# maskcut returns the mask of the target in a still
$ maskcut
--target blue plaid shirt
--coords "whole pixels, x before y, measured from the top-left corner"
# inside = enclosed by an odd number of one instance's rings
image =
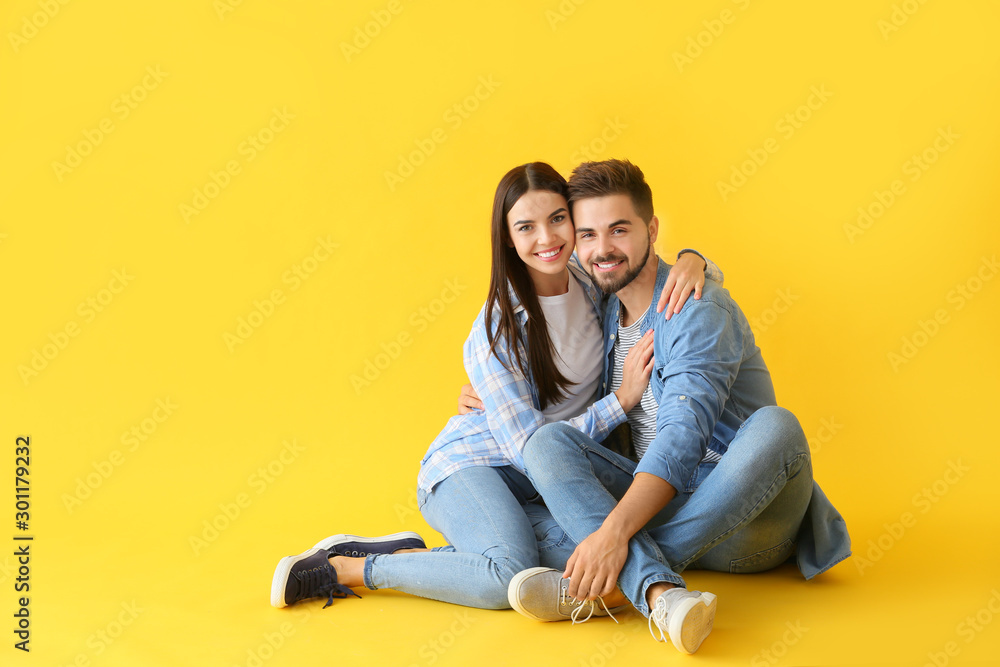
[[[436,484],[462,468],[477,466],[501,467],[510,465],[525,474],[522,452],[528,438],[547,421],[540,409],[535,381],[520,372],[509,356],[505,339],[498,341],[495,352],[491,354],[486,330],[484,305],[477,317],[464,347],[464,364],[472,385],[484,404],[484,410],[474,410],[464,415],[453,416],[430,446],[422,461],[418,479],[418,488],[429,493]],[[603,441],[611,431],[626,420],[626,415],[613,392],[593,403],[583,414],[564,421],[598,442]],[[598,322],[602,322],[607,298],[592,282],[574,253],[568,267],[573,278],[577,280],[590,299]],[[516,345],[522,359],[527,359],[524,336],[527,314],[512,292],[511,296],[520,332]],[[717,266],[706,259],[708,277],[721,282],[723,277]]]

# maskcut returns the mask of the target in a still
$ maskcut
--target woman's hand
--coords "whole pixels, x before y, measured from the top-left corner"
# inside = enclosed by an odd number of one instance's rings
[[[662,312],[666,306],[666,319],[669,320],[673,314],[679,313],[693,290],[695,300],[701,298],[703,287],[705,283],[705,270],[707,263],[698,254],[691,252],[686,252],[679,257],[671,269],[657,304],[657,313]]]
[[[463,415],[476,410],[483,410],[484,406],[478,395],[475,391],[471,384],[466,384],[462,387],[458,403],[458,414]]]
[[[622,385],[615,392],[620,404],[626,413],[639,403],[647,387],[654,363],[653,354],[653,330],[651,329],[630,349],[624,363]]]

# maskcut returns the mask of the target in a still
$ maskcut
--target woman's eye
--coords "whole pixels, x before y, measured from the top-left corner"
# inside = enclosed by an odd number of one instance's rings
[[[566,219],[566,215],[556,215],[552,220],[553,223],[557,223],[562,222]]]
[[[531,229],[531,225],[524,225],[518,228],[518,232],[523,232],[527,231]]]

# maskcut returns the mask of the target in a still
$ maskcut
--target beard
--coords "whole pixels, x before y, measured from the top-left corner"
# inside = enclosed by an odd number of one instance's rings
[[[640,260],[633,266],[624,255],[609,255],[596,258],[591,261],[588,273],[599,289],[606,294],[615,293],[623,289],[628,285],[640,274],[648,259],[652,245],[647,241],[647,246]],[[599,273],[593,267],[598,263],[618,262],[616,261],[624,261],[625,272],[618,276],[611,276]]]

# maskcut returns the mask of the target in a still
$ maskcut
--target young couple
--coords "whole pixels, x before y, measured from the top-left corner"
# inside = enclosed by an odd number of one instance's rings
[[[640,169],[626,161],[610,160],[577,166],[568,182],[546,163],[532,163],[510,170],[497,186],[492,215],[492,270],[488,298],[464,347],[465,366],[472,383],[460,399],[460,415],[451,418],[424,457],[418,479],[418,504],[427,522],[446,537],[451,546],[429,549],[415,532],[370,538],[341,534],[324,539],[310,550],[280,560],[272,580],[271,603],[279,608],[306,598],[356,595],[350,587],[389,588],[437,600],[490,609],[513,608],[531,619],[580,621],[632,605],[649,619],[650,633],[685,653],[694,653],[711,631],[717,603],[714,594],[688,590],[679,573],[690,567],[745,574],[774,568],[793,557],[807,580],[851,555],[845,522],[813,480],[809,447],[794,414],[777,407],[770,376],[744,314],[721,285],[721,273],[693,251],[682,251],[673,267],[657,257],[653,248],[659,230],[650,190]]]

